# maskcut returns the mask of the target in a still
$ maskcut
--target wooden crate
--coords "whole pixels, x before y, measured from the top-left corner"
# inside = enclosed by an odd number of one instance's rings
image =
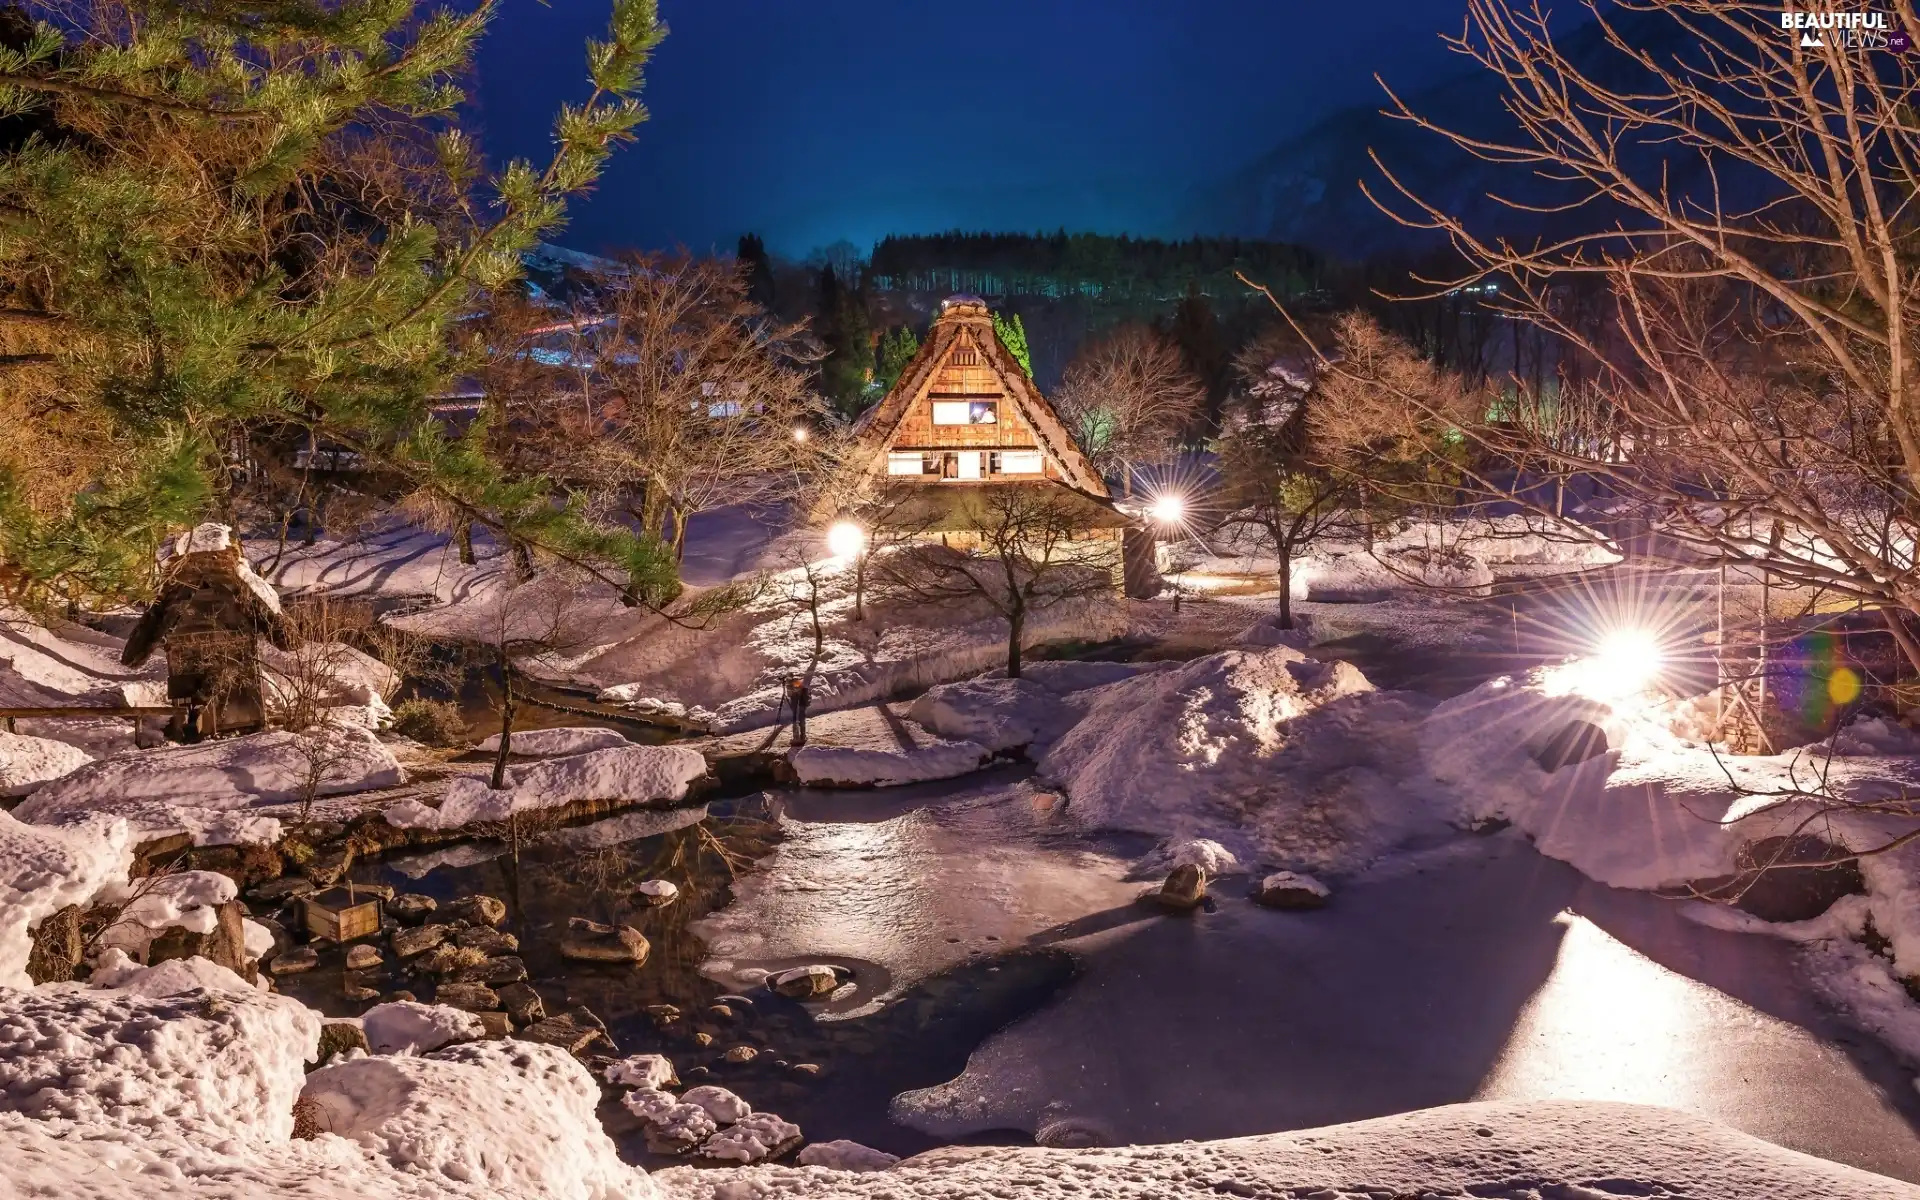
[[[347,888],[337,887],[326,891],[309,895],[303,901],[304,920],[310,935],[327,938],[337,943],[344,943],[378,934],[381,923],[381,905],[378,896],[365,893],[350,894]]]

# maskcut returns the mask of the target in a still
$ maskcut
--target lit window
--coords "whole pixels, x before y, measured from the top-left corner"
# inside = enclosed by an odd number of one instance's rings
[[[888,456],[887,471],[888,476],[918,476],[925,472],[925,456],[919,452],[890,452]]]
[[[1040,474],[1043,470],[1042,454],[1036,450],[1032,451],[1002,451],[997,454],[998,463],[995,469],[998,474]]]
[[[970,423],[970,404],[965,401],[934,401],[932,407],[933,424],[940,426],[963,425]]]

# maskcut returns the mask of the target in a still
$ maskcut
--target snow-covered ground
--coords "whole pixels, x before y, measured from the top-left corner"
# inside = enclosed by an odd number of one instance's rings
[[[1464,1200],[1470,1197],[1531,1195],[1562,1200],[1611,1200],[1627,1196],[1684,1196],[1694,1200],[1844,1200],[1920,1196],[1920,1188],[1788,1151],[1705,1120],[1662,1109],[1631,1105],[1559,1102],[1463,1104],[1339,1126],[1225,1141],[1078,1150],[959,1147],[933,1152],[884,1171],[854,1174],[810,1169],[761,1168],[735,1178],[681,1167],[655,1176],[675,1200],[736,1200],[805,1197],[821,1200],[970,1200],[985,1195],[1049,1200],[1096,1196],[1108,1200],[1161,1200],[1175,1196],[1287,1196],[1334,1200],[1395,1196]]]
[[[103,811],[127,819],[140,842],[185,832],[199,845],[272,842],[280,837],[281,819],[255,811],[400,784],[406,776],[390,749],[363,726],[325,728],[305,735],[276,731],[193,745],[134,752],[90,763],[33,791],[14,811],[20,819],[43,824],[75,824]]]

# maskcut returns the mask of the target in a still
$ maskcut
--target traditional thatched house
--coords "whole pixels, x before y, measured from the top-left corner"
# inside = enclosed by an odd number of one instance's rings
[[[883,400],[862,419],[842,494],[825,499],[816,519],[832,517],[848,496],[885,494],[889,522],[956,546],[968,543],[986,522],[1007,513],[1007,489],[1041,489],[1051,511],[1064,515],[1091,555],[1118,557],[1124,546],[1128,591],[1147,595],[1157,588],[1150,534],[1113,506],[1106,484],[1081,451],[1072,432],[997,336],[987,304],[975,296],[956,296],[945,301],[922,346]]]
[[[870,477],[883,474],[889,482],[1062,484],[1098,501],[1109,498],[1106,485],[1081,452],[1073,436],[1012,355],[998,341],[986,303],[974,297],[956,296],[945,302],[924,343],[887,396],[864,419],[854,465]]]
[[[155,650],[164,647],[168,666],[168,701],[179,710],[170,733],[189,740],[221,733],[254,731],[263,727],[266,717],[257,640],[263,636],[283,650],[293,647],[277,594],[244,560],[226,525],[206,524],[179,538],[165,567],[160,593],[131,632],[121,658],[127,666],[143,666]]]

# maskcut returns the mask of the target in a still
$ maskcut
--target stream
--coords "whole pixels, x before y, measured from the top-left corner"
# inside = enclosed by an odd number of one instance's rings
[[[639,811],[551,833],[513,855],[485,842],[361,865],[355,878],[446,901],[479,893],[503,899],[532,982],[552,1014],[580,1004],[602,1018],[620,1054],[664,1052],[687,1084],[716,1082],[800,1125],[811,1142],[846,1138],[900,1155],[958,1142],[1100,1144],[1208,1139],[1325,1125],[1469,1100],[1597,1098],[1679,1107],[1803,1152],[1920,1183],[1920,1098],[1910,1069],[1815,998],[1788,943],[1689,923],[1672,901],[1597,886],[1510,833],[1460,839],[1387,861],[1341,887],[1325,911],[1279,914],[1250,904],[1244,881],[1221,880],[1208,912],[1170,918],[1123,895],[1114,866],[1145,847],[1090,837],[944,834],[922,818],[1017,794],[1022,768],[879,792],[758,792],[675,813]],[[738,873],[793,869],[784,847],[805,849],[801,873],[773,878],[748,912],[785,952],[743,957],[761,969],[823,961],[853,969],[852,1000],[811,1006],[707,977],[714,917],[735,904]],[[432,977],[397,964],[351,973],[334,947],[315,971],[279,980],[285,991],[334,1016],[356,1016],[374,1002],[348,1000],[348,985],[433,998]],[[559,934],[575,916],[636,926],[652,945],[641,968],[570,963],[558,954]],[[982,864],[1036,884],[1020,898],[1059,909],[1051,927],[1008,925]],[[670,741],[669,732],[528,704],[517,728],[604,723],[639,741]],[[636,1123],[611,1102],[600,1113],[625,1157],[655,1167]],[[457,695],[472,724],[484,729],[490,681],[476,672]],[[651,878],[678,884],[679,899],[658,909],[636,903],[634,887]],[[750,1063],[725,1063],[721,1053],[739,1045],[760,1051]],[[662,1004],[685,1015],[664,1025],[647,1011]]]

